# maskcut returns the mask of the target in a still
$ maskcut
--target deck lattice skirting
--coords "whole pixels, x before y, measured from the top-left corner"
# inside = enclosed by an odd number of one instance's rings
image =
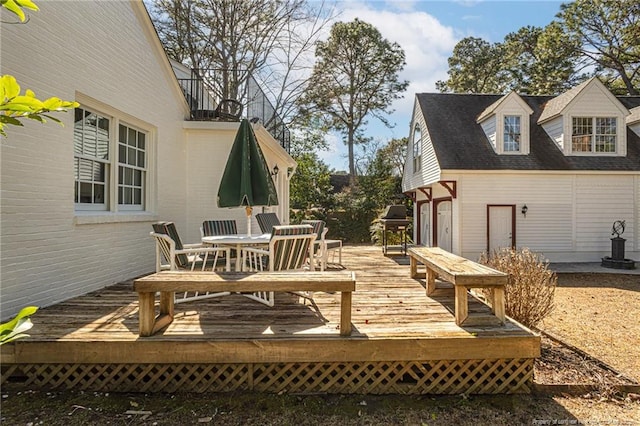
[[[533,377],[533,359],[488,359],[482,360],[460,360],[380,362],[349,362],[317,363],[309,362],[269,364],[242,363],[232,364],[22,364],[2,366],[2,388],[37,387],[43,389],[71,389],[91,391],[128,392],[199,392],[254,391],[282,393],[405,394],[481,394],[526,393],[530,392]]]
[[[411,278],[409,260],[402,262],[383,256],[379,247],[345,246],[343,250],[343,267],[356,273],[356,290],[353,294],[351,323],[352,334],[341,336],[341,297],[339,292],[314,292],[313,303],[308,303],[297,295],[282,291],[275,293],[275,306],[271,308],[251,301],[238,294],[184,303],[176,307],[175,320],[164,329],[150,337],[139,337],[139,303],[131,282],[121,283],[41,309],[31,318],[34,324],[29,337],[0,347],[0,384],[3,389],[44,389],[122,392],[211,392],[250,391],[297,394],[322,393],[362,394],[481,394],[526,393],[533,389],[534,360],[540,356],[540,337],[508,317],[503,325],[495,322],[458,326],[455,321],[455,294],[452,286],[440,281],[431,295],[425,295],[425,281]],[[468,295],[469,314],[495,319],[489,307],[473,296]]]

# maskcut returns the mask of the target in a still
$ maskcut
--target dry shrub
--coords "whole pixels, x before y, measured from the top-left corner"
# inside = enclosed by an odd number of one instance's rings
[[[507,273],[509,276],[505,291],[506,314],[527,327],[533,327],[551,313],[554,307],[554,295],[557,282],[557,277],[555,273],[548,269],[548,261],[543,261],[541,256],[526,248],[516,249],[505,248],[493,252],[489,257],[483,253],[480,258],[479,262],[497,270]]]

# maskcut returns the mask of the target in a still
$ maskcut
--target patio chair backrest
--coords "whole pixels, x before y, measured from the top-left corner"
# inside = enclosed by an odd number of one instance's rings
[[[272,233],[272,227],[282,225],[279,219],[275,213],[260,213],[256,215],[256,219],[258,223],[262,233]]]
[[[322,220],[303,220],[302,219],[301,224],[307,224],[312,226],[313,228],[313,232],[317,235],[316,239],[321,239],[322,236],[324,232],[325,226],[325,222]]]
[[[202,223],[203,236],[231,235],[237,235],[237,225],[235,220],[207,220]]]
[[[270,271],[295,270],[303,269],[309,254],[309,249],[316,237],[312,226],[308,225],[283,225],[279,226],[274,226],[270,242]]]
[[[184,247],[177,231],[175,224],[172,222],[157,222],[152,224],[153,230],[157,233],[166,235],[174,241],[176,250],[182,250]],[[188,258],[186,254],[176,254],[176,262],[179,267],[185,267],[189,264]],[[162,251],[166,254],[165,247],[162,247]],[[163,244],[161,240],[157,240],[159,244]],[[166,249],[169,250],[168,246]]]
[[[312,226],[316,235],[316,244],[314,244],[314,255],[319,253],[319,245],[320,241],[324,239],[325,229],[325,222],[322,220],[302,220],[300,224],[307,224]]]

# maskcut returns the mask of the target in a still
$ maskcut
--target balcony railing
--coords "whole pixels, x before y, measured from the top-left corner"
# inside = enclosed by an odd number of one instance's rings
[[[177,78],[190,108],[189,120],[212,121],[230,121],[246,118],[253,120],[259,120],[269,132],[281,145],[286,151],[290,153],[290,132],[285,124],[255,79],[250,74],[232,70],[192,70],[190,78]]]

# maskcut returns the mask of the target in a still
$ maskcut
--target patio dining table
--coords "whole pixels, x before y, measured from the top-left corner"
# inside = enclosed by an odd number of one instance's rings
[[[240,252],[243,246],[249,246],[268,245],[272,235],[268,233],[267,234],[255,235],[250,236],[246,235],[237,235],[239,234],[227,235],[205,236],[202,239],[203,244],[232,246],[236,251],[235,271],[240,271],[240,262],[238,258]]]

